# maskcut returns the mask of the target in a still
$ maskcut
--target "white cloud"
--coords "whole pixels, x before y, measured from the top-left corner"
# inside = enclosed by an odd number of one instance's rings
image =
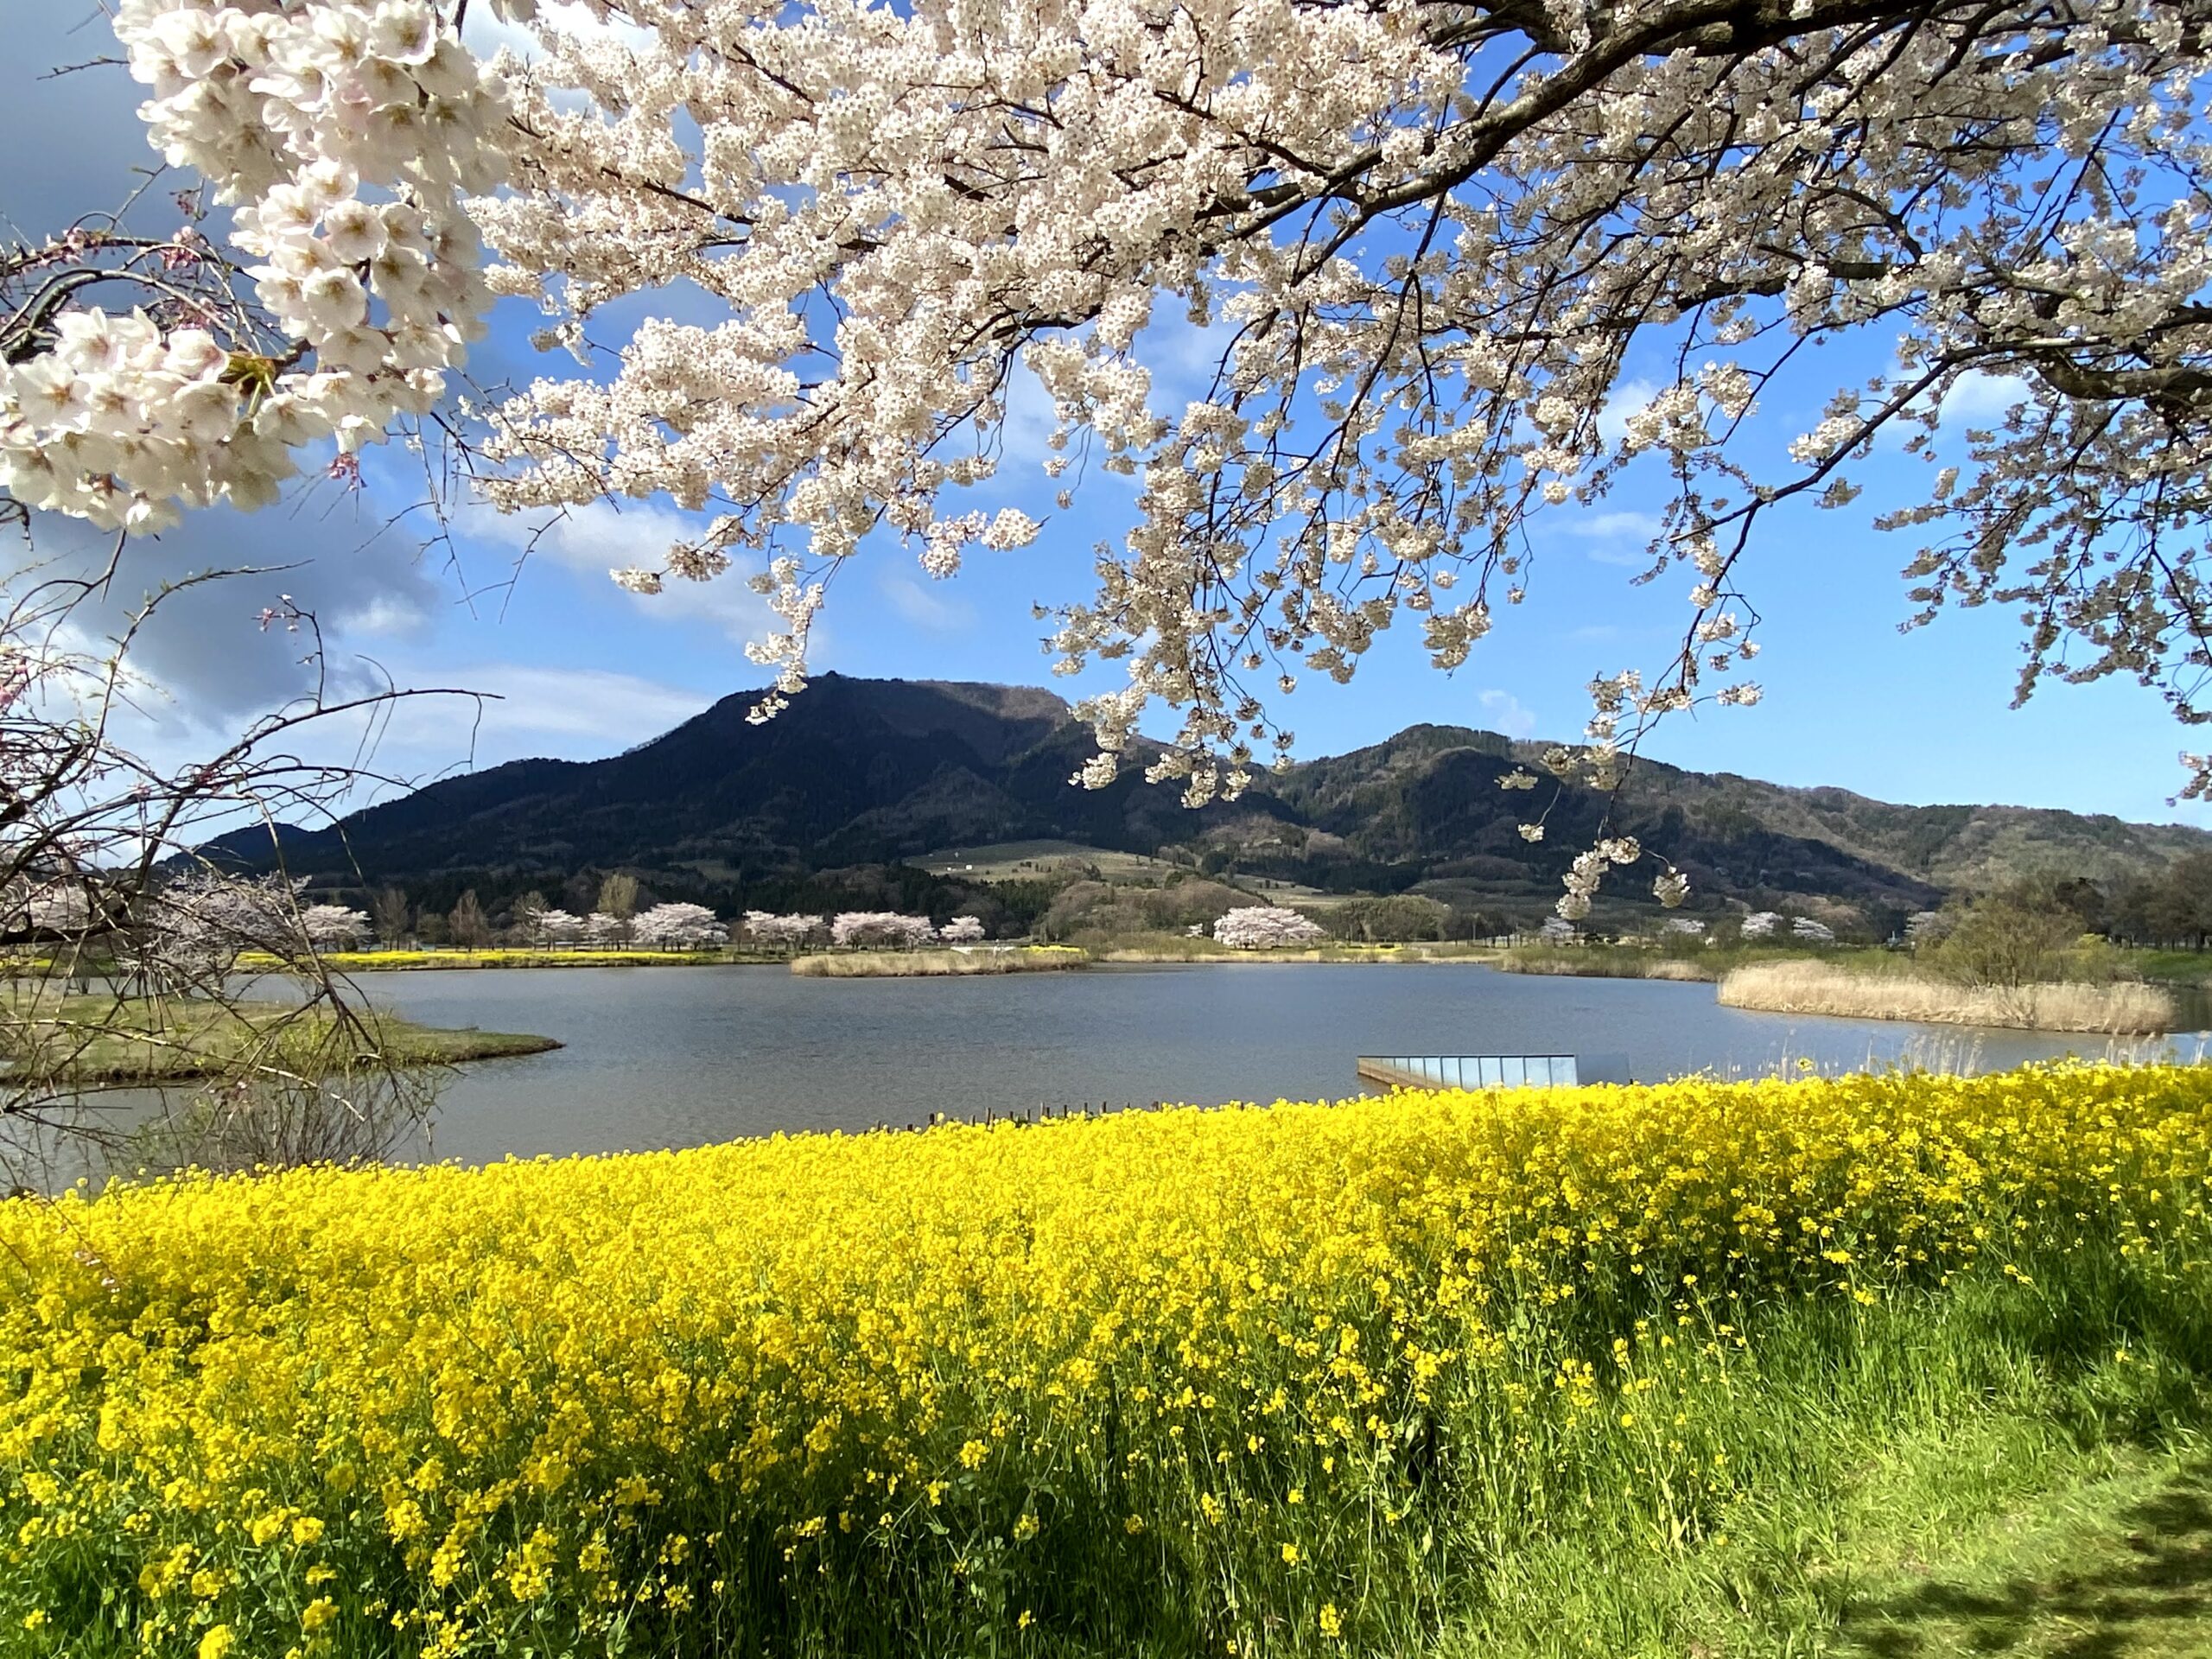
[[[1563,527],[1574,537],[1608,543],[1591,550],[1588,556],[1595,562],[1624,567],[1647,568],[1651,562],[1648,543],[1662,529],[1662,521],[1655,515],[1640,512],[1618,510],[1567,519]]]
[[[879,579],[879,589],[892,609],[909,623],[930,632],[941,633],[963,632],[973,626],[976,618],[973,607],[963,601],[944,598],[910,576],[887,572]]]
[[[429,613],[414,594],[390,593],[373,595],[357,608],[341,612],[334,620],[335,629],[347,636],[400,637],[427,625]]]
[[[1490,728],[1510,737],[1525,738],[1535,734],[1538,723],[1536,715],[1511,694],[1502,690],[1490,689],[1478,693],[1478,699]]]
[[[1989,374],[1977,371],[1965,375],[1953,385],[1938,407],[1938,426],[1991,425],[2000,420],[2011,409],[2031,395],[2027,382],[2020,377]]]
[[[701,694],[617,671],[496,663],[437,671],[438,682],[481,694],[485,699],[477,729],[481,739],[508,739],[523,736],[588,740],[583,746],[596,753],[645,741],[704,709],[714,699]],[[437,717],[448,725],[457,711],[448,708]]]
[[[595,37],[620,41],[635,48],[652,44],[653,31],[618,18],[597,19],[588,7],[570,0],[553,0],[539,8],[539,22],[534,26],[507,22],[497,17],[488,6],[480,7],[466,25],[466,43],[477,55],[487,59],[504,48],[527,63],[545,57],[538,31],[549,25],[559,31],[589,40]]]
[[[1607,444],[1617,444],[1624,435],[1628,416],[1649,405],[1662,390],[1657,384],[1643,378],[1634,378],[1617,384],[1604,400],[1596,422],[1599,435]]]
[[[745,586],[748,568],[742,564],[705,583],[671,579],[661,595],[631,595],[613,586],[607,573],[617,569],[659,567],[672,544],[696,537],[706,521],[662,505],[601,499],[550,517],[540,514],[503,515],[482,506],[464,510],[459,522],[470,539],[510,550],[525,559],[544,559],[604,585],[607,600],[626,601],[645,616],[664,620],[705,620],[740,642],[760,639],[772,629],[775,622],[764,601]]]

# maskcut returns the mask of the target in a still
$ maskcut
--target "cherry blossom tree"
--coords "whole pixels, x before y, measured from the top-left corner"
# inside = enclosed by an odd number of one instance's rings
[[[368,914],[358,909],[335,904],[320,903],[304,906],[299,912],[300,930],[317,950],[351,950],[358,948],[368,935],[371,925]]]
[[[136,530],[210,501],[266,502],[308,445],[347,455],[432,411],[494,296],[529,300],[582,367],[437,414],[472,445],[481,495],[500,510],[565,510],[611,495],[667,500],[698,520],[658,565],[617,574],[641,592],[747,565],[778,621],[751,649],[779,675],[763,718],[805,683],[811,627],[836,575],[872,538],[949,577],[969,550],[1027,544],[1039,521],[970,493],[1001,469],[1013,401],[1034,397],[1051,431],[1043,469],[1069,491],[1093,468],[1137,480],[1135,524],[1099,556],[1096,592],[1051,613],[1061,666],[1122,661],[1128,685],[1084,704],[1099,745],[1080,780],[1105,785],[1151,704],[1180,711],[1180,730],[1151,771],[1198,803],[1244,788],[1255,756],[1291,745],[1275,701],[1313,677],[1346,682],[1385,630],[1407,622],[1440,668],[1455,669],[1541,575],[1544,518],[1643,484],[1662,491],[1646,573],[1687,593],[1667,659],[1599,676],[1588,739],[1551,768],[1611,788],[1656,721],[1699,702],[1756,702],[1751,552],[1789,503],[1847,507],[1878,441],[1928,461],[1926,487],[1878,521],[1906,534],[1913,615],[1997,602],[2029,617],[2021,697],[2045,679],[2141,678],[2190,724],[2212,720],[2212,620],[2202,578],[2212,411],[2205,23],[2190,0],[1964,0],[1477,6],[1115,0],[761,10],[740,0],[590,0],[588,28],[516,0],[490,7],[533,51],[484,60],[486,11],[459,0],[118,0],[113,19],[156,146],[232,213],[219,245],[200,219],[146,242],[84,225],[0,270],[0,484],[18,501]],[[1995,394],[1953,457],[1936,423],[1962,387]],[[1820,416],[1771,453],[1760,417],[1810,390]],[[1878,340],[1877,371],[1821,378],[1817,346]],[[1570,874],[1562,911],[1577,915],[1618,857],[1594,849]],[[678,283],[723,310],[677,320],[652,299]],[[2189,753],[2183,794],[2212,792],[2212,757]]]
[[[717,946],[728,942],[728,931],[710,908],[692,903],[673,902],[654,906],[635,917],[631,925],[634,939],[640,944],[664,948],[696,949]]]
[[[1764,939],[1773,937],[1781,926],[1783,918],[1777,912],[1763,911],[1748,913],[1738,925],[1738,936],[1745,939]]]
[[[980,918],[974,916],[961,916],[951,918],[938,933],[938,938],[947,944],[966,944],[983,940],[987,932]]]
[[[1930,910],[1916,912],[1908,918],[1904,931],[1904,942],[1916,950],[1922,946],[1939,943],[1952,931],[1955,925],[1954,918],[1940,911]]]
[[[1793,921],[1791,928],[1792,937],[1802,942],[1817,944],[1834,944],[1836,937],[1833,930],[1825,925],[1811,918],[1801,917]]]
[[[575,943],[584,937],[586,925],[583,919],[563,909],[550,908],[539,912],[536,921],[535,933],[537,943],[550,947]]]
[[[830,940],[836,946],[912,949],[928,944],[937,934],[927,917],[884,912],[854,912],[837,914],[830,923]]]
[[[1240,950],[1308,946],[1319,944],[1326,937],[1322,928],[1295,910],[1281,906],[1257,906],[1232,908],[1215,922],[1212,931],[1215,941]]]
[[[614,947],[626,943],[631,936],[632,925],[630,920],[595,910],[584,919],[582,930],[583,939],[589,945],[599,948]]]
[[[759,911],[747,911],[742,920],[746,935],[760,944],[793,950],[822,936],[829,926],[821,916],[797,913],[779,914]]]

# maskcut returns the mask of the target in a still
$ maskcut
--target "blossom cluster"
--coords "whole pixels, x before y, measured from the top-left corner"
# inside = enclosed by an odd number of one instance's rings
[[[181,1180],[0,1204],[0,1621],[10,1652],[188,1655],[776,1652],[1095,1651],[1106,1620],[1172,1608],[1211,1652],[1400,1651],[1398,1611],[1455,1606],[1470,1577],[1445,1540],[1491,1481],[1537,1535],[1611,1485],[1649,1496],[1639,1536],[1678,1551],[1766,1497],[1726,1436],[1762,1382],[1762,1332],[1792,1309],[1905,1319],[1961,1282],[2030,1301],[2158,1295],[2202,1276],[2212,1159],[2212,1077],[2201,1068],[2079,1068],[1964,1079],[1916,1076],[1447,1094],[944,1128],[919,1135],[795,1135],[675,1154]]]
[[[1212,936],[1217,942],[1241,950],[1308,946],[1319,943],[1326,935],[1319,925],[1293,908],[1270,906],[1252,906],[1230,908],[1212,925]]]
[[[728,931],[709,907],[686,902],[667,902],[650,907],[631,920],[632,937],[638,944],[670,948],[690,949],[717,947],[728,942]]]
[[[827,931],[827,923],[822,916],[802,913],[777,913],[754,910],[745,912],[742,923],[746,937],[760,944],[792,949],[818,938]]]
[[[887,912],[846,912],[835,916],[830,925],[830,942],[836,946],[909,949],[926,944],[938,936],[936,928],[927,917]]]
[[[505,179],[507,108],[498,76],[465,49],[428,0],[120,0],[111,22],[133,77],[150,90],[141,112],[153,145],[170,165],[194,171],[232,213],[231,238],[256,302],[250,316],[148,276],[138,279],[147,303],[124,315],[79,308],[59,317],[51,349],[27,356],[0,377],[0,486],[24,504],[137,531],[162,527],[182,508],[269,504],[306,444],[333,442],[341,454],[383,438],[394,416],[429,410],[482,325],[492,296],[467,200]],[[226,288],[232,254],[200,237],[179,238],[180,258],[213,267],[216,290]]]

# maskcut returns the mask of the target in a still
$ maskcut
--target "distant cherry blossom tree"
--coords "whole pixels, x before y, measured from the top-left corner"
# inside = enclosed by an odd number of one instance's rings
[[[1905,923],[1904,936],[1907,944],[1915,948],[1940,942],[1953,931],[1954,919],[1941,911],[1929,910],[1913,913]]]
[[[1745,939],[1764,939],[1772,937],[1781,926],[1783,918],[1777,912],[1768,911],[1752,912],[1745,916],[1738,925],[1739,937]]]
[[[584,919],[563,909],[550,908],[540,912],[536,918],[535,935],[537,943],[548,946],[575,943],[585,937],[587,925]]]
[[[792,950],[823,936],[828,930],[828,924],[822,916],[800,913],[779,914],[760,911],[747,911],[742,922],[746,936],[762,945]]]
[[[1213,925],[1213,936],[1217,942],[1242,950],[1313,945],[1325,938],[1325,930],[1297,911],[1287,907],[1258,906],[1232,908]]]
[[[979,918],[974,916],[962,916],[951,918],[939,931],[938,937],[942,941],[950,944],[971,943],[982,940],[986,937],[986,930]]]
[[[632,923],[633,938],[640,944],[665,948],[699,949],[718,946],[727,942],[728,932],[710,908],[692,903],[671,902],[654,906],[635,917]]]
[[[300,928],[304,936],[317,950],[352,950],[359,947],[370,931],[370,917],[363,911],[335,904],[320,903],[306,906],[299,912]]]
[[[243,878],[209,867],[189,870],[158,890],[147,905],[134,941],[137,963],[158,982],[172,985],[194,983],[232,970],[243,955],[254,951],[287,959],[308,943],[293,882],[277,875]]]
[[[601,948],[612,947],[626,942],[630,937],[631,924],[628,920],[602,912],[594,911],[583,922],[583,938],[588,944]]]
[[[883,912],[842,912],[832,920],[830,931],[832,944],[842,946],[912,949],[928,944],[937,934],[927,917]]]
[[[1540,938],[1547,944],[1563,944],[1573,942],[1577,937],[1579,931],[1575,923],[1562,917],[1555,915],[1547,918],[1538,931]]]
[[[1827,925],[1809,918],[1799,917],[1792,922],[1791,935],[1799,941],[1819,944],[1834,944],[1836,937],[1833,930]]]

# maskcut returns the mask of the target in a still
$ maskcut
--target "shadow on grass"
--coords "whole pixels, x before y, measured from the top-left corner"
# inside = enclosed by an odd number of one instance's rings
[[[1975,1654],[2034,1656],[2038,1659],[2182,1659],[2183,1656],[2212,1656],[2212,1466],[2199,1465],[2177,1477],[2167,1488],[2118,1512],[2119,1529],[2085,1529],[2042,1551],[2045,1560],[2031,1572],[2004,1563],[1968,1579],[1936,1581],[1856,1607],[1843,1621],[1850,1652],[1886,1659],[1946,1659]]]

